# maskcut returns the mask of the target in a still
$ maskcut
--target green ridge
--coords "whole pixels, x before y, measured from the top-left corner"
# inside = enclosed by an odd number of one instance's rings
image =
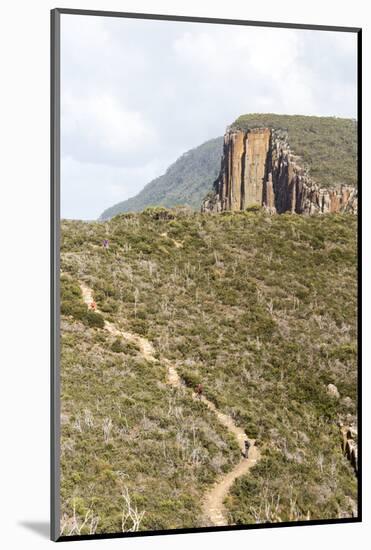
[[[166,173],[150,182],[134,197],[110,207],[101,214],[101,219],[108,219],[120,213],[132,211],[140,211],[149,206],[158,206],[171,207],[179,205],[187,205],[194,209],[199,210],[202,200],[207,192],[212,189],[212,185],[218,174],[222,149],[222,138],[220,137],[206,142],[182,155],[176,162],[169,167]]]

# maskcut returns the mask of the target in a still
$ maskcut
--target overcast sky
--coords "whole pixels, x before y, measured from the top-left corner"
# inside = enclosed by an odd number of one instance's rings
[[[183,153],[209,139],[223,134],[227,125],[243,113],[270,112],[285,114],[330,115],[356,118],[356,35],[352,33],[294,30],[70,15],[63,14],[61,20],[61,132],[61,214],[63,218],[96,219],[105,208],[133,196],[150,180],[160,175]]]

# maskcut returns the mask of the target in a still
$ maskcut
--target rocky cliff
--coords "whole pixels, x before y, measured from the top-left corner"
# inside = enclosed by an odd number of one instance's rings
[[[358,473],[358,431],[355,425],[348,426],[344,425],[341,425],[342,443],[342,449],[344,454],[348,459],[353,467],[356,473]]]
[[[235,211],[242,210],[256,205],[263,206],[271,212],[294,212],[300,214],[308,214],[334,212],[357,212],[357,189],[347,185],[338,185],[331,188],[321,186],[312,179],[298,156],[290,150],[288,131],[264,127],[247,129],[228,129],[224,137],[223,152],[220,173],[214,184],[214,191],[208,194],[203,201],[201,211],[206,212]]]

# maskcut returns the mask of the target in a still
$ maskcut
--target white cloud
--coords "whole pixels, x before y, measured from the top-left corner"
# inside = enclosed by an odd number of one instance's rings
[[[136,163],[137,156],[141,156],[146,149],[155,143],[156,131],[140,112],[126,109],[121,105],[118,98],[108,94],[75,97],[66,92],[62,96],[61,106],[62,118],[61,122],[62,138],[62,154],[73,155],[76,159],[99,163],[129,164]]]
[[[181,63],[200,78],[207,78],[206,82],[207,90],[218,98],[221,93],[228,94],[241,105],[241,113],[254,110],[265,105],[277,112],[310,114],[318,112],[315,97],[316,82],[311,68],[301,62],[301,56],[304,45],[300,31],[282,29],[244,28],[238,28],[231,32],[227,31],[225,40],[219,29],[195,32],[186,32],[175,41],[174,49]]]
[[[75,166],[75,171],[64,169],[62,180],[63,205],[77,205],[63,209],[64,216],[91,217],[113,203],[135,194],[151,179],[155,177],[183,152],[223,133],[226,126],[241,114],[252,112],[329,115],[352,117],[356,116],[356,38],[354,34],[285,29],[121,19],[62,15],[62,152]],[[86,195],[94,186],[95,205],[89,208],[90,200]],[[98,192],[99,185],[105,189]]]
[[[123,167],[107,164],[98,164],[91,162],[81,162],[69,156],[65,156],[62,160],[61,167],[62,190],[61,199],[61,209],[62,217],[81,219],[95,219],[99,217],[103,210],[111,206],[136,194],[138,181],[148,182],[154,177],[164,172],[171,161],[167,159],[163,162],[156,160],[134,167]]]
[[[231,31],[229,27],[224,26],[221,31],[219,27],[199,31],[195,30],[185,32],[175,40],[173,47],[179,58],[197,67],[207,69],[207,76],[226,76],[233,75],[237,82],[242,74],[243,79],[250,74],[268,75],[272,78],[279,78],[295,61],[298,55],[297,51],[300,40],[297,31],[281,29],[273,29],[234,27]]]

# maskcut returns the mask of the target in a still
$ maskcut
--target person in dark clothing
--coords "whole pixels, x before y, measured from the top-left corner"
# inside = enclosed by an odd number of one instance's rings
[[[249,440],[246,439],[244,444],[245,448],[245,458],[248,458],[249,448],[250,448],[250,444]]]
[[[196,393],[199,399],[201,400],[203,392],[203,388],[202,384],[198,384],[196,387]]]

